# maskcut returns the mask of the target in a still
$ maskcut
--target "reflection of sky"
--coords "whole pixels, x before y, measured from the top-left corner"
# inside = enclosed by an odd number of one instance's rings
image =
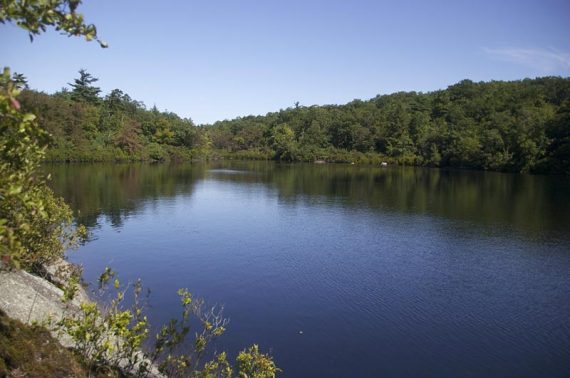
[[[349,197],[301,194],[284,198],[278,187],[256,180],[227,180],[228,175],[216,173],[196,182],[191,193],[143,200],[137,212],[126,218],[118,230],[102,219],[98,237],[71,258],[85,264],[87,279],[93,280],[109,263],[127,281],[140,277],[153,290],[151,317],[155,324],[177,314],[175,291],[183,286],[215,303],[224,303],[232,321],[222,345],[234,350],[254,341],[272,350],[290,376],[313,375],[416,375],[428,370],[441,375],[461,369],[494,375],[546,374],[554,376],[569,364],[561,353],[570,343],[570,333],[564,325],[570,310],[570,289],[566,283],[570,268],[569,237],[563,234],[556,238],[529,237],[507,223],[451,219],[429,212],[408,212],[389,207],[367,208],[363,202],[352,203]]]

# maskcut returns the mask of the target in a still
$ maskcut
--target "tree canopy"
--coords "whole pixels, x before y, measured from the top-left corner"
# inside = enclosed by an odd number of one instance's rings
[[[76,101],[82,101],[90,103],[95,103],[99,100],[98,96],[101,91],[100,88],[91,85],[99,79],[94,77],[83,69],[79,70],[80,77],[74,80],[74,83],[69,84],[72,88],[71,97]]]
[[[53,135],[47,155],[51,160],[128,160],[205,159],[229,156],[243,158],[270,159],[289,161],[315,161],[376,163],[386,161],[399,164],[522,172],[570,173],[568,151],[570,83],[569,78],[549,77],[508,82],[497,81],[476,83],[466,79],[445,89],[428,93],[404,92],[378,96],[366,101],[356,100],[344,105],[304,106],[300,104],[261,116],[247,116],[200,126],[171,112],[161,112],[155,107],[149,109],[118,88],[101,98],[93,76],[82,70],[70,89],[50,95],[28,90],[22,93],[22,105],[31,112],[42,112],[39,121]]]
[[[475,83],[469,80],[462,81],[445,89],[428,93],[404,92],[378,96],[366,101],[356,100],[344,105],[308,106],[295,106],[262,116],[251,116],[217,122],[202,129],[211,137],[214,148],[237,152],[256,149],[269,152],[274,158],[297,161],[327,160],[332,161],[377,161],[378,155],[390,162],[403,164],[523,172],[547,172],[570,173],[566,140],[569,128],[567,105],[570,95],[570,78],[545,77],[511,82],[496,81]],[[288,154],[283,154],[283,138],[276,138],[285,127],[293,132],[286,142]]]

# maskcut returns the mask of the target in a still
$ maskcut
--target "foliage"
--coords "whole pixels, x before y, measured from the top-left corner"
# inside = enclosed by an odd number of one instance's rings
[[[276,127],[272,130],[272,146],[275,152],[275,157],[279,160],[283,160],[290,161],[294,160],[296,151],[295,144],[295,136],[293,131],[287,124],[283,124]]]
[[[141,307],[138,301],[141,287],[139,282],[135,286],[135,304],[132,309],[122,310],[120,305],[124,299],[124,291],[119,291],[106,311],[102,312],[95,302],[81,303],[79,312],[63,318],[57,325],[59,330],[63,331],[71,337],[75,344],[74,348],[85,360],[88,367],[92,370],[102,366],[109,366],[116,370],[123,370],[129,372],[136,370],[141,373],[146,372],[149,364],[144,361],[140,348],[148,333],[148,321],[142,314]],[[114,285],[118,290],[119,282],[115,281]],[[104,274],[108,274],[107,270]]]
[[[26,377],[33,378],[56,377],[75,377],[79,378],[94,377],[119,377],[124,376],[118,371],[114,371],[108,368],[90,371],[83,361],[81,357],[63,347],[56,339],[52,337],[47,329],[38,325],[27,325],[10,318],[0,310],[0,377]]]
[[[19,267],[34,271],[40,270],[45,264],[63,256],[64,251],[75,244],[86,233],[82,227],[74,228],[72,224],[72,214],[69,208],[60,198],[56,198],[46,184],[47,179],[38,173],[37,169],[45,154],[45,145],[49,134],[38,124],[34,115],[20,111],[20,103],[16,98],[23,88],[27,88],[27,81],[23,75],[16,73],[12,79],[9,69],[5,68],[0,80],[0,256],[5,264],[10,267]],[[84,23],[83,16],[75,11],[82,0],[0,0],[0,23],[13,22],[20,27],[28,31],[31,40],[51,26],[62,33],[71,36],[83,36],[88,40],[97,40],[102,47],[106,47],[105,43],[99,40],[95,26]]]
[[[212,140],[212,149],[236,152],[270,148],[276,160],[311,161],[317,160],[353,162],[374,161],[385,161],[408,165],[418,165],[523,172],[540,172],[567,173],[566,137],[570,126],[567,115],[567,104],[570,98],[570,78],[546,77],[530,80],[480,83],[464,80],[443,90],[427,93],[405,92],[379,96],[367,101],[355,100],[345,105],[309,106],[296,106],[262,116],[251,116],[222,121],[200,128]],[[242,143],[254,131],[258,137],[249,139],[249,143]],[[361,159],[373,155],[377,157]]]
[[[90,103],[97,103],[99,99],[100,88],[91,85],[95,82],[99,80],[94,77],[85,70],[81,68],[79,71],[80,77],[74,80],[74,83],[70,84],[72,88],[71,97],[74,100],[80,102],[82,101]]]
[[[215,307],[208,308],[202,299],[193,297],[186,289],[180,289],[178,293],[182,309],[181,319],[173,319],[160,328],[149,351],[143,353],[143,347],[150,333],[149,321],[144,314],[145,305],[141,297],[142,286],[140,280],[133,285],[132,293],[134,297],[132,306],[125,309],[124,302],[130,286],[122,287],[117,275],[110,268],[106,268],[99,278],[99,296],[106,296],[110,288],[115,291],[113,299],[102,311],[95,303],[81,303],[80,311],[67,316],[57,323],[57,329],[71,336],[77,351],[85,360],[90,370],[96,370],[104,366],[138,376],[146,376],[155,365],[159,372],[168,377],[231,377],[235,375],[225,352],[218,353],[210,351],[209,344],[225,332],[228,321],[222,316],[223,309]],[[237,376],[266,378],[275,377],[279,371],[270,355],[259,352],[258,346],[255,345],[239,353],[237,360]],[[193,330],[192,341],[187,339]]]
[[[72,223],[72,214],[68,206],[47,187],[45,178],[38,174],[37,170],[46,150],[41,145],[47,134],[37,126],[34,115],[21,112],[19,103],[16,97],[21,90],[11,79],[9,70],[5,69],[0,80],[0,239],[0,255],[5,263],[10,266],[36,270],[45,264],[63,256],[65,250],[73,246],[84,232],[83,228],[75,229]]]
[[[63,292],[62,302],[67,302],[73,300],[79,288],[81,277],[81,269],[74,269],[73,271],[63,275],[61,282],[65,284],[62,288]],[[74,266],[70,264],[69,266]]]
[[[262,378],[270,378],[275,377],[277,373],[281,371],[275,364],[270,356],[259,352],[258,345],[254,345],[240,352],[237,358],[239,372],[238,376],[241,378],[257,377]]]
[[[103,98],[96,96],[87,101],[76,93],[78,88],[49,95],[28,90],[22,93],[23,107],[29,111],[40,112],[39,123],[53,135],[48,152],[48,159],[55,161],[177,160],[230,158],[305,161],[325,160],[331,162],[377,163],[383,161],[401,164],[506,171],[568,173],[566,139],[569,127],[567,114],[570,97],[570,79],[548,77],[531,80],[479,83],[465,80],[444,90],[428,93],[404,92],[376,97],[368,101],[356,100],[341,106],[298,106],[262,116],[241,117],[198,127],[189,119],[183,119],[170,112],[161,112],[155,107],[149,109],[117,88]],[[95,79],[83,70],[80,75]]]
[[[192,148],[197,147],[201,137],[200,132],[190,119],[183,119],[170,112],[161,112],[155,108],[147,110],[143,104],[134,100],[127,94],[116,88],[103,98],[99,96],[100,90],[92,84],[98,80],[85,70],[80,70],[79,75],[71,85],[71,91],[65,90],[52,95],[26,90],[22,94],[22,105],[27,111],[38,114],[38,124],[51,134],[47,156],[48,161],[131,161],[150,160],[155,161],[178,160],[188,160],[192,158]]]
[[[554,117],[547,126],[546,134],[550,141],[550,143],[547,148],[547,159],[546,163],[552,164],[555,171],[570,175],[570,99],[566,99],[558,109]],[[547,170],[549,167],[545,167]]]
[[[87,41],[96,40],[103,47],[107,47],[106,43],[98,38],[95,25],[85,23],[83,15],[76,12],[77,8],[81,4],[81,0],[0,0],[0,23],[13,22],[20,27],[28,31],[30,40],[33,40],[34,36],[46,31],[47,27],[52,26],[58,31],[65,35],[72,36],[84,36]]]

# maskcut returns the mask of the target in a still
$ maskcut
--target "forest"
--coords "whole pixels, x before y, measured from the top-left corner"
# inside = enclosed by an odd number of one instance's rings
[[[445,89],[426,93],[404,92],[377,96],[369,100],[354,100],[344,105],[304,106],[297,103],[290,107],[261,116],[249,116],[202,125],[167,111],[160,111],[154,106],[150,109],[120,89],[115,89],[103,97],[96,83],[98,78],[82,69],[69,87],[52,94],[26,89],[19,96],[24,110],[38,115],[40,125],[49,132],[47,160],[52,161],[97,161],[247,159],[270,159],[292,162],[311,162],[315,161],[378,164],[383,161],[393,164],[519,172],[570,174],[570,78],[548,77],[510,81],[475,82],[464,80]],[[27,88],[26,78],[15,74],[15,80]]]

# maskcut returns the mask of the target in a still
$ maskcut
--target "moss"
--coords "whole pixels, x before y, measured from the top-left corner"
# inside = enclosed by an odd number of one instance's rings
[[[29,377],[33,378],[54,377],[122,377],[121,373],[104,367],[99,367],[95,369],[90,369],[83,364],[81,358],[61,345],[57,340],[53,338],[47,329],[39,326],[28,326],[16,320],[11,319],[0,309],[0,377]]]

